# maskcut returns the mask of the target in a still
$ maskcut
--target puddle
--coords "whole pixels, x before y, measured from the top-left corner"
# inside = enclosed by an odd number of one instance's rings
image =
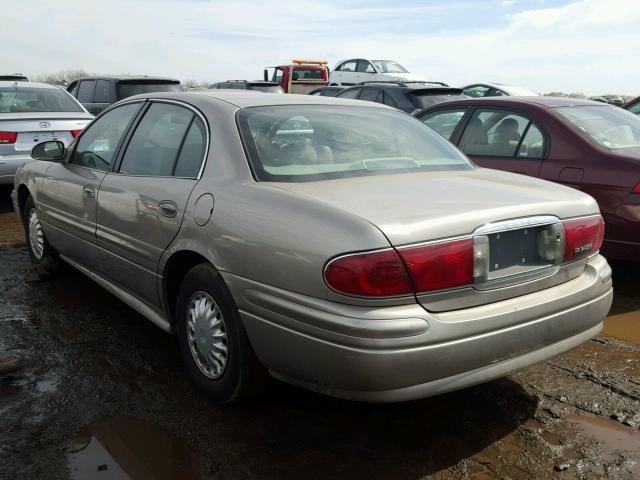
[[[51,393],[57,389],[57,381],[53,379],[45,379],[37,382],[36,385],[37,390],[41,393]]]
[[[78,433],[71,447],[69,460],[72,479],[140,480],[201,479],[201,474],[198,456],[181,440],[165,430],[134,418],[117,415],[102,419],[82,428]]]
[[[567,420],[581,431],[587,436],[592,438],[604,446],[605,454],[611,460],[616,459],[621,452],[631,452],[640,453],[640,433],[613,420],[601,417],[573,415],[568,415]]]
[[[0,213],[0,225],[2,225],[2,235],[0,238],[0,247],[5,247],[10,246],[17,247],[25,245],[25,240],[23,228],[17,216],[13,211]]]
[[[613,315],[610,315],[605,319],[604,324],[603,334],[640,345],[640,310]]]

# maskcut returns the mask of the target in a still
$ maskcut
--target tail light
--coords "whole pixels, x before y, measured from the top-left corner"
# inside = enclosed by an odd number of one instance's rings
[[[471,284],[473,280],[473,239],[465,239],[405,248],[342,256],[330,261],[325,270],[325,278],[328,285],[336,291],[352,295],[367,296],[384,296],[405,295],[455,287]]]
[[[567,262],[577,260],[590,255],[600,250],[604,237],[604,222],[602,216],[598,216],[585,219],[570,220],[562,222],[565,229],[565,248],[564,261]]]
[[[16,142],[17,138],[17,132],[8,132],[0,131],[0,144],[13,144]]]
[[[457,287],[472,284],[474,260],[473,239],[466,239],[428,244],[420,246],[403,248],[398,250],[408,270],[416,290],[420,293],[428,291]]]
[[[460,239],[392,249],[341,256],[329,262],[325,269],[325,280],[330,287],[341,293],[360,296],[392,296],[414,294],[473,285],[475,281],[486,280],[490,260],[489,242],[474,242],[474,238]],[[604,235],[604,220],[599,216],[590,217],[556,223],[540,231],[538,238],[538,255],[552,265],[575,261],[597,252],[602,246]],[[487,237],[478,236],[476,240]]]
[[[328,285],[336,291],[352,295],[365,296],[388,296],[413,294],[414,290],[402,261],[394,249],[351,255],[339,257],[329,262],[325,269],[325,278]]]
[[[74,139],[75,138],[82,132],[82,129],[78,129],[76,130],[71,130],[70,134],[71,133]]]
[[[640,193],[640,182],[638,182],[634,188],[633,187],[632,193]]]

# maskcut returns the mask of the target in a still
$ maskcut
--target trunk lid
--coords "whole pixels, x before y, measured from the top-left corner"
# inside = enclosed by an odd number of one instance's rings
[[[365,219],[380,229],[394,246],[403,245],[471,234],[477,228],[488,223],[533,216],[550,215],[563,219],[595,214],[599,212],[596,202],[589,196],[576,190],[549,182],[521,175],[481,168],[471,171],[413,173],[350,178],[328,181],[296,183],[271,183],[272,186],[321,201]]]
[[[31,113],[0,113],[0,131],[7,132],[16,132],[17,136],[14,143],[0,144],[0,155],[28,155],[36,144],[51,140],[58,140],[63,142],[67,147],[73,139],[72,131],[82,130],[91,120],[93,116],[87,113],[81,112],[35,112]]]

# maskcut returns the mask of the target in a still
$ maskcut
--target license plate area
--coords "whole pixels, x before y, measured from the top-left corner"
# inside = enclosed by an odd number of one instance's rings
[[[479,289],[500,287],[533,279],[553,273],[562,261],[564,254],[564,228],[556,217],[544,216],[490,224],[480,228],[474,234],[474,287]]]

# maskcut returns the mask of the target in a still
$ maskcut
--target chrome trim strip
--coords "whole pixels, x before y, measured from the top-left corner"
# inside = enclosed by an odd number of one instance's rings
[[[173,333],[170,322],[158,312],[154,309],[127,292],[113,284],[109,281],[86,268],[74,261],[63,255],[59,255],[63,260],[68,263],[94,281],[142,315],[164,331],[168,333]]]
[[[419,247],[437,244],[444,243],[448,243],[463,240],[473,239],[473,235],[463,235],[459,236],[440,238],[435,240],[431,240],[417,243],[407,244],[396,247],[396,250],[404,250]]]
[[[497,222],[493,223],[489,223],[477,228],[473,233],[474,236],[481,235],[486,235],[500,232],[520,229],[545,225],[559,222],[561,221],[558,217],[550,215],[543,215],[541,216],[527,217],[516,219]]]

